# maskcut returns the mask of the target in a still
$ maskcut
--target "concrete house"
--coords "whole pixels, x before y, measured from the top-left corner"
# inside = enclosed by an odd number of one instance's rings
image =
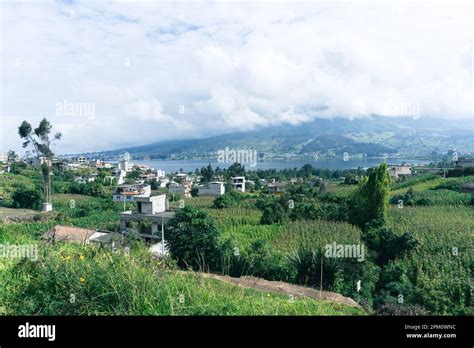
[[[159,178],[164,178],[166,175],[165,171],[160,169],[159,168],[156,172],[156,177]]]
[[[412,171],[410,166],[402,165],[398,166],[398,165],[394,166],[391,166],[387,169],[390,175],[393,180],[397,180],[401,177],[405,176],[410,176],[412,175]]]
[[[269,183],[267,186],[269,193],[274,194],[284,194],[286,191],[287,183],[280,183],[276,182],[274,183]]]
[[[161,240],[162,233],[167,222],[171,218],[175,215],[175,212],[169,210],[169,204],[165,194],[151,197],[140,196],[135,198],[136,206],[136,210],[123,212],[120,216],[120,231],[127,233],[131,233],[133,226],[133,222],[143,222],[143,226],[139,227],[138,236],[147,240]]]
[[[188,195],[189,197],[191,189],[191,185],[189,182],[185,182],[182,184],[172,181],[169,186],[169,192],[172,194],[181,194],[187,197]]]
[[[225,192],[225,187],[223,182],[210,182],[209,184],[198,187],[198,195],[201,196],[220,196],[224,194]]]
[[[113,202],[133,202],[137,196],[142,196],[149,197],[151,194],[151,185],[121,185],[116,187],[116,191],[113,195]]]
[[[80,166],[85,166],[87,164],[87,160],[84,156],[80,156],[78,157],[73,157],[72,160],[74,163]]]
[[[244,176],[240,176],[236,177],[232,177],[231,179],[233,188],[238,191],[243,192],[245,192],[245,185],[246,181]]]

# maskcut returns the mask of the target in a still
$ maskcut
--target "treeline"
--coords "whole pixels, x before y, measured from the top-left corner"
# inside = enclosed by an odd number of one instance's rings
[[[338,179],[342,177],[360,177],[366,174],[366,170],[362,168],[352,169],[321,169],[315,168],[311,165],[307,164],[300,168],[286,169],[258,169],[256,170],[248,169],[243,165],[239,163],[235,163],[227,168],[223,168],[217,167],[214,169],[211,164],[200,169],[196,169],[195,174],[202,176],[202,181],[207,182],[212,181],[215,176],[222,176],[226,179],[236,176],[246,176],[249,180],[253,180],[257,183],[259,179],[269,180],[274,178],[278,181],[283,181],[295,178],[309,179],[318,177],[324,179]]]

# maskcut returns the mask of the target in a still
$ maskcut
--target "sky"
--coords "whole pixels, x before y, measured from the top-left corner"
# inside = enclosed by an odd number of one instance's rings
[[[112,149],[173,139],[197,138],[282,124],[298,124],[319,117],[364,117],[374,114],[390,116],[437,117],[456,119],[473,117],[473,2],[369,1],[303,1],[221,1],[213,2],[195,1],[177,2],[155,1],[14,1],[1,1],[1,67],[0,152],[12,149],[21,152],[21,141],[17,133],[19,124],[26,119],[34,126],[45,116],[64,137],[56,147],[58,154]]]

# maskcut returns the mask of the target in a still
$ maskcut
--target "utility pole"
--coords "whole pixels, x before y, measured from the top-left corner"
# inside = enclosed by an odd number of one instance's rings
[[[162,240],[161,238],[162,250],[162,257],[164,257],[165,250],[164,247],[164,229],[163,216],[161,219],[161,228],[162,232],[161,234]]]

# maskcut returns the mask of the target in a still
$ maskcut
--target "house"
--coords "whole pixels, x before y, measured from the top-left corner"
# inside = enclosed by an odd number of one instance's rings
[[[182,184],[172,181],[169,186],[169,192],[172,194],[182,194],[185,196],[189,196],[190,194],[191,189],[191,185],[189,182],[185,182]]]
[[[135,198],[136,206],[136,210],[123,212],[120,216],[120,231],[130,234],[134,228],[137,233],[137,236],[146,240],[162,240],[165,226],[170,218],[175,216],[175,212],[169,210],[169,203],[165,195],[159,195],[157,196],[148,196],[150,197],[141,196]],[[138,223],[143,222],[142,225]]]
[[[40,166],[46,163],[50,166],[52,165],[52,160],[45,158],[47,157],[41,156],[40,157],[36,157],[31,160],[31,164],[36,166]]]
[[[274,182],[276,183],[269,183],[267,186],[269,193],[274,194],[282,194],[286,192],[287,183],[280,183]]]
[[[74,163],[80,166],[85,166],[87,162],[86,158],[84,156],[80,156],[78,157],[73,157],[72,160]]]
[[[174,179],[178,181],[185,182],[191,181],[191,179],[188,174],[184,173],[179,173],[175,175]]]
[[[127,153],[125,153],[122,157],[122,158],[118,164],[118,169],[124,170],[126,172],[131,172],[133,169],[133,163],[130,162],[130,155]]]
[[[67,167],[68,166],[66,162],[64,161],[58,160],[54,160],[52,163],[53,168],[55,168],[60,171],[64,171]]]
[[[158,179],[163,178],[167,175],[166,174],[164,170],[162,170],[158,169],[156,172],[156,176]]]
[[[90,243],[89,238],[96,232],[95,230],[66,226],[57,225],[50,230],[42,235],[42,239],[49,243],[62,242],[74,243],[79,244],[85,245]]]
[[[118,185],[113,195],[113,202],[133,202],[137,196],[142,196],[149,197],[151,194],[151,185]]]
[[[104,166],[104,162],[100,160],[93,160],[89,161],[89,166],[95,168],[102,168]]]
[[[225,192],[225,187],[223,182],[210,182],[209,184],[198,187],[198,195],[201,196],[220,196],[224,194]]]
[[[243,192],[245,192],[245,185],[246,181],[244,176],[240,176],[236,177],[232,177],[231,179],[233,188],[238,191]]]
[[[387,169],[390,175],[393,180],[397,180],[401,177],[405,176],[410,176],[412,175],[412,171],[410,166],[404,165],[394,165],[396,166],[391,166]]]

